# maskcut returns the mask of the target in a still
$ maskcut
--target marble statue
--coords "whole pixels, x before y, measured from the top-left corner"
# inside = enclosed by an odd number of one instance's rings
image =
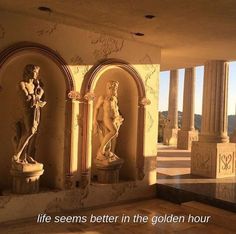
[[[24,134],[22,133],[18,136],[19,140],[16,154],[13,157],[13,162],[18,163],[30,163],[34,164],[37,163],[29,154],[29,147],[30,141],[37,132],[40,121],[40,116],[41,108],[45,106],[46,102],[43,99],[44,91],[41,85],[41,81],[38,79],[40,67],[32,64],[25,65],[23,76],[24,80],[20,82],[20,87],[24,94],[25,98],[24,102],[26,106],[26,111],[29,113],[26,113],[26,119],[23,127],[25,130]]]
[[[100,146],[96,156],[96,160],[100,162],[110,163],[114,163],[118,162],[122,160],[118,156],[114,154],[116,139],[118,135],[119,129],[122,124],[124,120],[119,111],[117,93],[119,85],[119,81],[108,81],[106,85],[106,96],[99,96],[97,102],[95,106],[94,113],[93,127],[94,133],[99,135],[100,142]],[[98,119],[98,113],[100,109],[102,109],[103,114],[101,122]]]

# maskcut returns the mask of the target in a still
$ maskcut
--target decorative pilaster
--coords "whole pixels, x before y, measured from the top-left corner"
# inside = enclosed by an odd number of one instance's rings
[[[192,148],[191,169],[190,173],[213,178],[218,178],[235,176],[235,144],[229,143],[229,139],[227,133],[227,104],[228,82],[228,63],[224,61],[210,61],[205,64],[204,75],[203,103],[202,112],[202,118],[201,131],[198,142],[193,142]]]
[[[192,142],[193,141],[197,141],[198,139],[198,131],[195,130],[194,125],[194,107],[195,87],[195,68],[186,68],[185,70],[184,87],[183,106],[182,121],[182,125],[181,130],[178,131],[177,148],[180,149],[185,149],[187,150],[191,148]]]
[[[168,115],[168,122],[164,130],[163,143],[167,145],[176,145],[177,143],[178,122],[178,70],[171,70],[170,73],[170,79],[169,96]]]

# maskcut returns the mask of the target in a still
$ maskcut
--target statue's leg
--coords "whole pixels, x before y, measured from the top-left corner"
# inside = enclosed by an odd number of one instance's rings
[[[34,135],[29,141],[27,148],[27,156],[29,156],[35,158],[36,149],[35,146],[36,139],[36,135]]]
[[[15,159],[17,161],[21,159],[21,160],[25,160],[25,155],[27,151],[27,146],[26,142],[28,142],[29,133],[31,132],[30,123],[30,119],[32,123],[32,120],[30,114],[27,114],[20,123],[19,128],[19,135],[18,137],[20,138],[19,141],[17,148]]]
[[[111,142],[111,151],[114,152],[115,152],[116,145],[117,139],[117,137],[114,137]]]
[[[27,156],[29,156],[35,158],[35,154],[36,150],[35,147],[36,137],[36,133],[38,129],[38,127],[40,120],[40,109],[39,107],[35,107],[34,109],[33,120],[31,132],[33,135],[32,137],[29,141],[28,145],[27,146]]]
[[[115,126],[111,119],[106,119],[104,122],[104,124],[107,130],[105,133],[105,135],[101,143],[99,152],[104,155],[105,154],[105,150],[108,143],[110,143],[111,140],[117,135],[117,131]]]
[[[115,137],[112,139],[111,144],[111,151],[114,152],[115,152],[115,149],[117,141],[118,133],[121,125],[120,122],[116,123],[117,122],[114,123],[116,128],[117,133]]]

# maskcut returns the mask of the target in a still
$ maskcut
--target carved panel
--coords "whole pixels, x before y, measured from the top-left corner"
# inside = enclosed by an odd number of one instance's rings
[[[198,153],[195,155],[196,159],[196,167],[201,170],[209,170],[210,166],[210,160],[212,156],[211,152],[206,152],[204,153]]]
[[[207,145],[195,144],[194,143],[192,150],[191,168],[195,173],[203,175],[208,176],[212,175],[212,164],[213,152],[211,148],[206,146]]]
[[[230,173],[230,174],[234,172],[235,168],[235,164],[234,163],[235,159],[234,156],[235,158],[234,152],[226,152],[224,153],[220,153],[219,156],[219,168],[218,166],[219,173],[225,173],[223,174],[229,173]]]

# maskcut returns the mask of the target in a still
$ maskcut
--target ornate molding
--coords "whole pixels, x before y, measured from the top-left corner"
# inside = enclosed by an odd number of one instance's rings
[[[145,97],[141,99],[140,104],[140,105],[144,106],[152,104],[151,103],[151,101]]]
[[[89,102],[89,101],[93,101],[95,97],[95,94],[91,92],[87,92],[83,97],[80,92],[74,91],[73,90],[68,93],[68,98],[69,98],[73,100],[78,101],[82,103]]]
[[[82,97],[80,93],[76,91],[73,90],[68,93],[68,98],[72,99],[73,100],[77,100],[78,101],[82,99]]]
[[[95,97],[95,94],[92,92],[88,92],[84,95],[84,99],[88,101],[93,101]]]
[[[38,43],[28,42],[22,42],[11,45],[4,50],[0,52],[0,68],[4,65],[6,61],[16,54],[22,52],[26,51],[30,51],[37,52],[48,57],[54,61],[60,69],[64,75],[66,82],[67,88],[69,91],[74,90],[74,82],[71,73],[70,69],[69,69],[67,64],[63,58],[57,52],[52,49],[48,47]]]
[[[83,92],[85,93],[90,92],[91,88],[92,85],[96,77],[98,72],[105,68],[109,66],[116,66],[124,70],[130,74],[133,78],[135,82],[137,87],[138,93],[139,98],[144,97],[146,97],[146,94],[144,84],[142,79],[138,72],[137,72],[133,66],[125,61],[120,59],[116,59],[112,58],[113,59],[107,59],[100,61],[99,62],[99,63],[94,65],[87,73],[84,80],[82,87]]]

